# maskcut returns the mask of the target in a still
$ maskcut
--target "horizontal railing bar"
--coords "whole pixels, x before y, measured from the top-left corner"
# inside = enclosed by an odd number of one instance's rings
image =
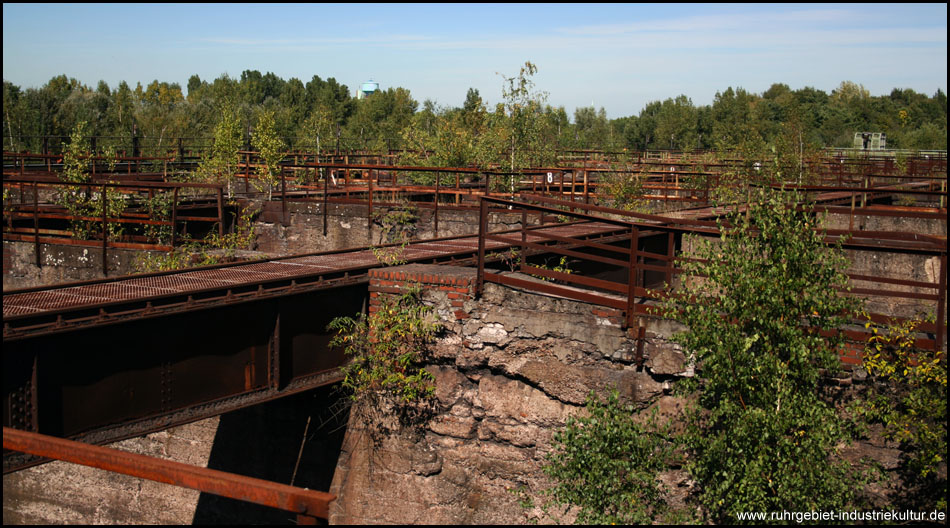
[[[325,492],[305,489],[255,478],[148,456],[10,428],[3,426],[3,448],[7,449],[88,466],[126,475],[201,491],[292,512],[297,514],[328,519],[329,503],[337,497]]]

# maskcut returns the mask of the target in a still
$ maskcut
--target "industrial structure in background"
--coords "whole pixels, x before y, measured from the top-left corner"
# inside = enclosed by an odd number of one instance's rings
[[[853,148],[863,150],[886,150],[886,134],[878,132],[856,132],[854,137]]]
[[[357,99],[363,99],[374,93],[379,90],[379,84],[371,79],[359,85],[361,86],[357,93]]]

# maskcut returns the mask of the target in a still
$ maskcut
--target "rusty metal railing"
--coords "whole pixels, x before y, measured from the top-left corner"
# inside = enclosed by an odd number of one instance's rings
[[[103,267],[103,273],[107,274],[108,248],[169,250],[176,245],[177,229],[181,222],[196,222],[217,223],[219,237],[224,235],[224,207],[222,186],[213,184],[147,182],[123,183],[101,182],[65,182],[52,178],[5,178],[3,182],[4,189],[19,189],[19,200],[10,199],[10,203],[4,203],[3,239],[9,240],[33,241],[36,267],[42,266],[40,243],[76,245],[101,246]],[[110,191],[148,195],[150,199],[155,192],[171,192],[171,200],[168,220],[155,219],[145,215],[129,213],[116,216],[109,216],[108,200]],[[101,217],[76,215],[55,204],[41,203],[39,198],[43,189],[82,189],[91,196],[98,191],[102,212]],[[158,243],[110,240],[109,224],[165,227],[170,228],[170,244]],[[212,217],[179,214],[181,206],[179,193],[183,190],[210,191],[217,210],[217,215]],[[78,240],[72,231],[54,231],[40,228],[40,219],[101,223],[101,232],[97,232],[98,240]],[[32,228],[19,228],[15,226],[17,219],[32,219]]]
[[[329,505],[337,496],[325,492],[305,489],[264,480],[123,451],[15,429],[3,426],[3,448],[11,450],[87,466],[168,484],[284,510],[296,514],[298,524],[317,524],[317,519],[328,519]]]
[[[683,272],[677,264],[687,258],[676,255],[677,237],[685,233],[716,238],[721,234],[715,222],[683,219],[638,213],[537,196],[529,196],[524,198],[545,205],[482,196],[479,223],[479,246],[476,291],[480,296],[486,281],[573,299],[624,311],[624,326],[631,327],[636,316],[648,314],[644,301],[661,299],[669,294],[674,277]],[[827,244],[841,243],[848,250],[867,252],[900,253],[939,259],[939,269],[934,271],[934,282],[849,272],[851,283],[850,293],[868,298],[891,298],[913,303],[923,302],[933,307],[937,322],[920,324],[919,329],[924,335],[917,339],[917,346],[937,350],[942,348],[946,339],[947,269],[947,243],[945,237],[912,233],[833,229],[822,229]],[[485,266],[486,240],[520,246],[522,256],[529,249],[606,265],[622,271],[626,281],[601,279],[529,265],[523,257],[517,263],[517,271],[558,282],[544,282],[488,271]],[[620,246],[591,241],[571,240],[571,245],[543,246],[537,242],[544,240],[569,241],[528,225],[526,211],[552,216],[560,216],[583,222],[607,224],[628,231],[628,245]],[[489,204],[507,208],[507,213],[523,211],[520,239],[509,234],[488,232]],[[870,317],[874,322],[903,321],[907,318],[871,312]],[[844,334],[856,341],[866,340],[869,335],[863,332],[847,330]],[[662,252],[648,250],[642,242],[652,238],[651,245],[663,247]],[[646,284],[644,273],[654,273],[653,284]],[[594,216],[595,212],[610,216]],[[945,210],[941,218],[946,221]]]

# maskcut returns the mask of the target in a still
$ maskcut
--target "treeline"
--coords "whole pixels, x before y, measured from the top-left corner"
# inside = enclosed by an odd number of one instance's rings
[[[60,74],[41,87],[23,89],[5,80],[3,84],[3,149],[41,151],[40,136],[67,136],[83,121],[90,136],[128,138],[134,134],[154,146],[169,144],[176,138],[211,138],[225,108],[234,112],[247,137],[263,113],[272,114],[276,130],[289,147],[331,146],[342,140],[346,148],[405,148],[427,153],[414,161],[462,165],[485,162],[516,166],[543,161],[553,149],[651,150],[734,149],[760,151],[782,144],[804,150],[852,146],[854,132],[885,132],[889,148],[947,150],[946,94],[939,90],[932,96],[897,88],[886,96],[872,96],[861,85],[845,81],[829,94],[811,87],[794,90],[784,84],[774,84],[761,95],[730,87],[716,94],[712,105],[697,106],[685,95],[647,104],[640,114],[609,120],[603,108],[576,108],[571,119],[565,108],[547,105],[546,94],[535,90],[531,78],[537,68],[528,62],[517,76],[503,78],[502,103],[488,108],[477,90],[469,89],[462,107],[443,108],[428,100],[420,104],[405,87],[388,88],[358,101],[346,85],[314,75],[308,82],[247,69],[237,79],[223,75],[209,82],[193,75],[187,83],[187,97],[180,84],[156,81],[133,88],[123,81],[115,88],[102,81],[94,88]]]

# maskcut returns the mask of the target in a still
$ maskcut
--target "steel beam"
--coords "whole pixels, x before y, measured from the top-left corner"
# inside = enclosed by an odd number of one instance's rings
[[[325,492],[305,489],[264,480],[142,455],[9,428],[3,426],[3,448],[92,467],[154,481],[197,490],[203,492],[280,509],[308,517],[328,519],[329,503],[337,497]]]

